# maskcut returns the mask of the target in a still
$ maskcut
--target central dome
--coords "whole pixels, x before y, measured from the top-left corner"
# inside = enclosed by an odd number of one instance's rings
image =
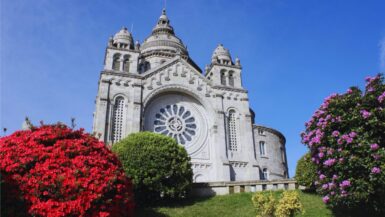
[[[153,28],[152,33],[143,43],[141,46],[141,51],[145,57],[154,54],[162,54],[168,56],[173,56],[178,53],[184,55],[188,55],[187,49],[181,40],[175,35],[173,27],[171,25],[166,13],[165,9],[163,9],[162,14],[159,19],[155,27]]]

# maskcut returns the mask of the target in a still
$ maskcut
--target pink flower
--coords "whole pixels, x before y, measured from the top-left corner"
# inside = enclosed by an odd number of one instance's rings
[[[329,185],[327,184],[323,184],[322,186],[322,190],[323,188],[325,190],[329,188]]]
[[[371,156],[376,160],[378,160],[382,157],[378,154],[373,154]]]
[[[371,115],[371,113],[365,110],[361,110],[360,112],[363,118],[366,119]]]
[[[331,182],[332,183],[327,184],[329,185],[329,190],[333,189],[334,187],[335,189],[335,184]]]
[[[326,197],[322,197],[324,198],[322,199],[325,204],[329,202],[330,198],[328,196],[324,196]]]
[[[328,167],[329,167],[333,166],[336,162],[336,159],[332,159],[334,158],[326,160],[323,164]]]
[[[326,178],[326,176],[322,174],[319,176],[320,181],[321,180],[322,180]]]
[[[342,184],[341,182],[339,186],[341,186],[339,187],[343,189],[344,188],[351,186],[351,184],[349,180],[344,180],[343,182],[342,180]]]
[[[332,132],[332,136],[334,137],[338,137],[340,133],[338,133],[340,132],[336,130]]]
[[[375,151],[375,150],[379,149],[379,145],[375,143],[370,145],[371,150]]]
[[[375,174],[379,174],[381,171],[381,169],[377,167],[373,167],[371,171],[371,173]]]
[[[346,141],[348,144],[352,143],[353,139],[349,137],[349,138],[346,139]]]
[[[333,149],[329,149],[327,152],[327,155],[331,155],[335,152],[334,151]]]
[[[346,140],[350,137],[349,136],[345,134],[340,137],[345,140]]]
[[[343,139],[341,138],[337,140],[337,143],[340,145],[344,144],[343,143]]]
[[[321,139],[319,138],[321,137],[315,136],[317,137],[313,137],[311,141],[311,142],[316,144],[320,144]]]
[[[351,94],[353,91],[349,88],[347,91],[348,94]]]
[[[319,154],[318,152],[318,157],[321,158],[325,157],[324,156],[324,153],[320,152]]]
[[[378,100],[381,104],[385,99],[385,91],[378,97]]]
[[[357,133],[353,131],[349,133],[349,135],[352,139],[353,138],[357,136]]]

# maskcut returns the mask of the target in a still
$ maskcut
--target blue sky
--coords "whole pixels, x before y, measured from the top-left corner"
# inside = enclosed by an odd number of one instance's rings
[[[249,90],[250,104],[256,114],[256,123],[276,128],[286,136],[290,175],[294,175],[296,162],[306,149],[300,142],[300,132],[304,130],[304,124],[327,96],[335,92],[343,92],[350,86],[363,86],[365,76],[385,71],[385,1],[377,0],[366,1],[302,0],[285,1],[281,0],[226,0],[167,0],[167,12],[176,33],[188,47],[190,55],[202,69],[210,61],[212,52],[219,42],[229,49],[233,57],[239,56],[243,69],[243,86]],[[0,1],[1,13],[0,78],[1,104],[0,127],[6,127],[10,133],[20,128],[25,116],[29,116],[35,124],[42,120],[47,123],[61,121],[69,124],[71,117],[75,117],[78,126],[91,131],[95,97],[97,92],[97,84],[102,67],[105,49],[109,36],[118,31],[122,26],[133,27],[134,40],[142,41],[149,35],[159,16],[164,5],[164,1],[148,0],[103,0],[36,0],[32,1],[10,0]]]

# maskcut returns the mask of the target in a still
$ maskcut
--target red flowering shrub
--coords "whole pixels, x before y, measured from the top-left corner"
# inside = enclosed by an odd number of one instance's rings
[[[132,185],[129,179],[125,176],[120,163],[117,158],[104,144],[88,134],[84,133],[82,129],[74,131],[62,124],[56,125],[46,125],[26,131],[18,131],[9,136],[0,138],[0,165],[2,188],[7,185],[7,189],[2,189],[2,210],[2,216],[13,216],[22,210],[15,206],[21,202],[25,203],[25,209],[29,215],[38,216],[133,216],[133,202]]]

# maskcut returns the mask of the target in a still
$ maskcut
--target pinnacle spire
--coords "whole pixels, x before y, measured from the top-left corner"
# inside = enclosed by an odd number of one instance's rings
[[[160,16],[156,25],[153,30],[153,33],[164,32],[166,32],[170,34],[174,34],[174,32],[172,26],[170,25],[170,21],[167,16],[166,14],[166,10],[164,7],[162,10],[161,16]]]

